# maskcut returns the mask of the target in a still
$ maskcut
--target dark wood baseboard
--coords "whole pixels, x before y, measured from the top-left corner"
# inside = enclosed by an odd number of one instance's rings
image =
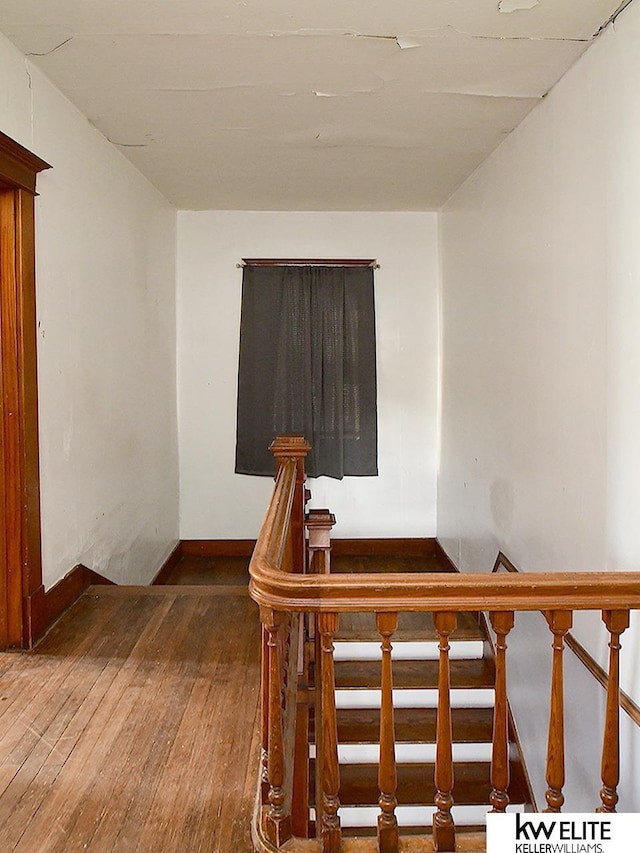
[[[50,589],[44,593],[44,610],[46,628],[50,627],[86,590],[90,585],[114,585],[113,582],[96,572],[81,564],[78,564]]]
[[[437,537],[434,541],[435,543],[435,548],[436,552],[439,557],[449,568],[451,572],[459,573],[459,569],[451,559],[446,552]]]
[[[188,556],[235,557],[249,557],[253,552],[256,540],[254,539],[214,539],[210,540],[181,540],[181,554]]]
[[[331,553],[336,556],[433,556],[437,550],[435,538],[365,538],[351,539],[331,538]]]
[[[32,648],[44,635],[48,626],[46,612],[45,590],[42,584],[24,600],[24,610],[23,617],[24,633],[23,646],[26,648]]]
[[[180,541],[178,543],[166,559],[157,573],[151,582],[151,585],[165,585],[169,577],[181,558],[184,552],[183,547],[184,542]]]
[[[565,643],[606,691],[608,684],[608,673],[604,670],[584,647],[569,631],[565,637]],[[620,690],[620,707],[625,711],[635,724],[640,726],[640,708],[624,691]],[[521,572],[503,553],[499,551],[492,571],[497,573],[501,569],[514,573]]]
[[[365,538],[349,539],[333,538],[331,541],[332,553],[337,556],[430,556],[444,552],[435,538]],[[255,540],[249,539],[237,540],[220,539],[216,540],[181,540],[181,555],[222,557],[251,556],[255,545]]]

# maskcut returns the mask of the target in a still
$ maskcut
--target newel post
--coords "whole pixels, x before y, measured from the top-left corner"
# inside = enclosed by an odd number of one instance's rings
[[[335,516],[326,509],[310,509],[306,517],[306,525],[308,533],[309,565],[309,572],[317,574],[330,574],[331,530],[336,522]]]
[[[288,459],[296,459],[296,486],[290,520],[290,533],[294,544],[293,555],[293,572],[298,573],[304,573],[306,564],[306,548],[304,524],[305,492],[305,472],[304,461],[312,446],[300,435],[277,436],[269,447],[276,460],[276,474],[283,462]]]

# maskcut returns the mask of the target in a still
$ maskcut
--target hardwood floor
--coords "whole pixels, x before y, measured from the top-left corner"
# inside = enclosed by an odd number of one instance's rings
[[[0,654],[0,850],[27,853],[72,853],[83,850],[152,853],[248,853],[258,754],[259,626],[257,609],[243,587],[219,586],[91,587],[33,652]]]
[[[97,853],[251,853],[250,822],[254,801],[259,745],[260,632],[257,608],[247,595],[247,557],[182,557],[166,585],[147,587],[92,586],[32,652],[0,653],[0,852],[5,853],[73,853],[88,850]],[[356,559],[341,557],[335,569],[387,571],[397,558]],[[407,570],[407,559],[403,559],[397,570]]]

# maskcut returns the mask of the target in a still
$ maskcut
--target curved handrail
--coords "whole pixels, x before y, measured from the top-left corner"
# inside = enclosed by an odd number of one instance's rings
[[[282,459],[275,487],[250,565],[250,594],[257,604],[281,611],[341,612],[368,610],[385,611],[425,610],[430,612],[485,610],[606,610],[640,608],[640,573],[578,572],[539,573],[523,575],[418,573],[300,575],[283,571],[282,566],[290,513],[296,487],[296,458]]]
[[[431,612],[485,610],[602,610],[640,608],[640,573],[540,573],[533,576],[505,576],[473,574],[413,573],[409,574],[391,573],[380,576],[356,573],[345,575],[290,575],[273,568],[258,558],[251,563],[250,595],[258,603],[276,610],[341,612],[369,610],[390,611],[427,610]]]

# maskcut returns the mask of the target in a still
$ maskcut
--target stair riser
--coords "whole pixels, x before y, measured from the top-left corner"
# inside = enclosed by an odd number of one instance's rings
[[[338,744],[338,759],[340,764],[379,764],[379,745],[375,743],[369,744]],[[395,749],[396,763],[401,764],[417,763],[422,764],[435,762],[436,744],[396,744]],[[455,743],[453,747],[453,760],[467,762],[491,762],[492,743]],[[310,758],[315,758],[316,754],[315,744],[310,744],[309,753]]]
[[[334,645],[334,657],[335,661],[352,660],[381,660],[380,642],[336,641]],[[433,641],[416,641],[414,642],[399,642],[393,645],[392,656],[394,660],[437,660],[439,656],[438,644]],[[483,655],[483,642],[478,640],[450,642],[449,660],[474,659],[481,659]]]
[[[335,693],[336,699],[336,708],[341,709],[379,709],[381,702],[381,690],[347,689],[337,689]],[[399,689],[393,691],[393,702],[394,708],[421,708],[430,709],[437,708],[438,702],[438,691],[434,689]],[[479,689],[453,689],[450,693],[452,708],[492,708],[494,704],[494,690],[487,688]]]
[[[340,807],[339,813],[342,828],[374,828],[377,824],[377,819],[381,809],[377,806],[360,806],[356,807]],[[400,827],[426,828],[431,827],[435,806],[397,806],[395,812]],[[486,815],[491,807],[482,805],[468,806],[459,806],[453,805],[452,813],[455,825],[459,827],[483,826],[486,821]],[[521,804],[515,804],[507,808],[509,812],[523,812],[525,807]],[[310,813],[311,819],[315,821],[315,809],[311,808]]]

